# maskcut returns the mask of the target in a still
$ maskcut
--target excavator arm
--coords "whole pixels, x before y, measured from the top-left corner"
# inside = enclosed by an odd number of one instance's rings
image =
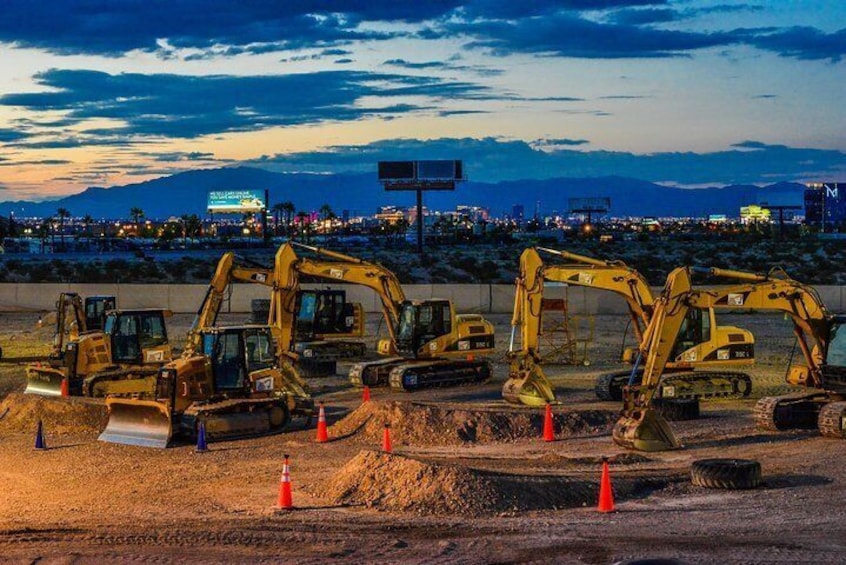
[[[640,347],[640,355],[646,361],[641,386],[629,388],[626,393],[622,415],[613,432],[614,441],[626,447],[647,451],[677,448],[679,444],[665,420],[651,408],[655,393],[687,313],[691,308],[704,309],[710,308],[777,311],[790,315],[807,368],[807,386],[821,387],[820,363],[829,338],[830,316],[815,290],[790,278],[781,270],[775,270],[766,275],[716,269],[706,270],[709,274],[744,281],[740,284],[722,287],[693,289],[691,285],[690,268],[679,268],[671,272],[661,296],[656,301],[652,320],[646,331]]]
[[[520,275],[516,281],[511,338],[509,344],[509,356],[512,361],[509,379],[503,390],[505,398],[513,402],[534,405],[540,405],[556,401],[551,386],[539,366],[538,343],[540,337],[544,282],[551,281],[606,290],[616,293],[626,300],[638,340],[642,340],[644,327],[649,323],[652,313],[653,297],[647,281],[636,271],[617,261],[604,261],[568,252],[539,247],[525,249],[520,258]],[[538,251],[563,258],[571,263],[565,264],[545,264]],[[520,328],[521,346],[519,352],[515,347],[515,339],[518,326]]]
[[[323,280],[360,285],[370,288],[379,296],[392,343],[396,343],[395,329],[398,325],[400,308],[406,298],[400,282],[392,272],[382,266],[334,251],[293,242],[289,242],[281,246],[276,256],[273,281],[274,291],[271,303],[271,324],[282,328],[291,328],[293,323],[285,323],[289,316],[293,316],[293,303],[288,304],[283,298],[287,295],[282,290],[296,290],[300,276],[308,276]],[[299,257],[294,248],[307,250],[318,258]]]
[[[205,296],[188,333],[183,356],[190,356],[200,348],[200,329],[214,327],[221,307],[233,282],[245,282],[262,284],[268,286],[273,286],[273,272],[269,269],[249,264],[245,259],[239,257],[232,252],[226,252],[219,261],[214,275],[210,283]]]

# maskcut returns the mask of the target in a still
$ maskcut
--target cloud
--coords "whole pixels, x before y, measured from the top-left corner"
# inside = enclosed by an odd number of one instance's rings
[[[240,47],[245,52],[258,52],[269,44],[273,50],[319,45],[326,47],[355,40],[389,39],[390,33],[358,30],[359,25],[364,21],[417,22],[441,16],[458,7],[458,0],[432,0],[424,2],[398,2],[394,0],[370,0],[356,3],[325,0],[294,2],[237,2],[230,0],[156,0],[134,1],[88,0],[83,3],[64,0],[6,0],[0,13],[0,41],[24,47],[35,47],[62,54],[92,54],[118,56],[132,50],[159,51],[162,37],[173,47],[209,49],[218,45]]]
[[[333,146],[321,151],[266,156],[248,163],[279,171],[342,172],[369,172],[379,160],[426,158],[431,159],[462,159],[471,180],[496,182],[502,180],[539,179],[562,177],[603,177],[614,175],[688,186],[708,184],[756,184],[783,181],[800,181],[825,177],[840,177],[846,169],[846,153],[838,151],[770,145],[752,140],[739,142],[727,150],[708,153],[681,152],[644,154],[626,152],[571,150],[566,145],[583,145],[582,140],[548,140],[558,142],[558,147],[538,146],[531,142],[497,139],[446,138],[434,140],[398,139],[384,140],[366,145]]]
[[[41,166],[46,166],[65,165],[72,162],[68,160],[58,159],[42,159],[40,160],[20,160],[10,161],[0,160],[0,166],[34,166],[32,165]]]
[[[828,34],[812,27],[793,27],[788,29],[778,30],[767,33],[751,33],[748,42],[758,48],[776,53],[782,56],[805,60],[816,60],[827,59],[838,63],[846,52],[846,28]]]
[[[354,71],[328,71],[312,73],[240,77],[122,74],[113,75],[103,72],[79,70],[52,70],[36,75],[35,80],[49,91],[0,95],[0,105],[22,107],[34,112],[59,111],[70,125],[96,119],[111,119],[119,123],[113,128],[88,129],[74,136],[44,142],[56,147],[87,143],[128,143],[128,137],[158,136],[172,138],[192,138],[212,134],[315,123],[331,120],[355,120],[370,116],[386,117],[434,109],[440,100],[481,100],[499,98],[489,88],[473,83],[428,77]],[[392,99],[412,96],[430,99],[428,104],[395,103],[378,107],[358,104],[365,96]]]
[[[0,128],[0,143],[16,142],[29,136],[24,132],[17,129],[4,129]]]
[[[548,147],[575,146],[585,145],[591,143],[587,140],[583,139],[568,139],[564,138],[558,139],[552,139],[546,138],[535,140],[529,144],[533,147]]]

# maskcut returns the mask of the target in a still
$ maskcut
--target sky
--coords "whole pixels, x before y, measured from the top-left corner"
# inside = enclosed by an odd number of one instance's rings
[[[119,186],[194,169],[247,165],[273,170],[322,173],[375,171],[377,160],[463,159],[469,178],[482,181],[617,175],[682,186],[846,180],[846,60],[846,3],[842,0],[425,0],[313,0],[3,0],[0,23],[0,201],[55,199],[95,186]]]

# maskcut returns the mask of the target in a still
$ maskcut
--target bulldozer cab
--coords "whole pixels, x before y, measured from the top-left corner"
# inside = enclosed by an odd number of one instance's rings
[[[401,354],[414,354],[427,343],[452,332],[453,316],[451,304],[448,300],[431,300],[427,301],[404,301],[400,311],[398,328],[396,333],[397,349]]]
[[[85,298],[84,305],[86,328],[87,331],[98,330],[103,330],[105,322],[106,312],[116,308],[116,300],[114,296],[90,296]]]
[[[295,341],[311,341],[316,339],[318,335],[348,334],[354,331],[355,323],[355,314],[354,305],[346,302],[346,292],[342,290],[301,290],[297,292],[296,305]]]
[[[249,375],[253,372],[274,367],[276,362],[273,335],[270,327],[264,326],[218,328],[202,333],[203,354],[210,358],[215,390],[220,393],[249,390],[250,386]]]
[[[164,320],[165,312],[161,310],[146,310],[126,311],[114,310],[107,313],[104,326],[104,333],[110,337],[113,363],[118,364],[141,364],[145,362],[145,351],[169,344]]]

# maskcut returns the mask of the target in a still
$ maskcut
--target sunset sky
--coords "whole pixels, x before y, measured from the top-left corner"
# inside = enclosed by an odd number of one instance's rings
[[[40,200],[79,192],[90,186],[118,186],[185,170],[247,164],[278,171],[373,171],[379,159],[463,158],[471,179],[490,181],[532,177],[621,175],[686,186],[742,182],[762,184],[783,180],[846,180],[846,61],[846,3],[842,0],[713,0],[499,0],[353,1],[5,0],[0,15],[0,200]]]

